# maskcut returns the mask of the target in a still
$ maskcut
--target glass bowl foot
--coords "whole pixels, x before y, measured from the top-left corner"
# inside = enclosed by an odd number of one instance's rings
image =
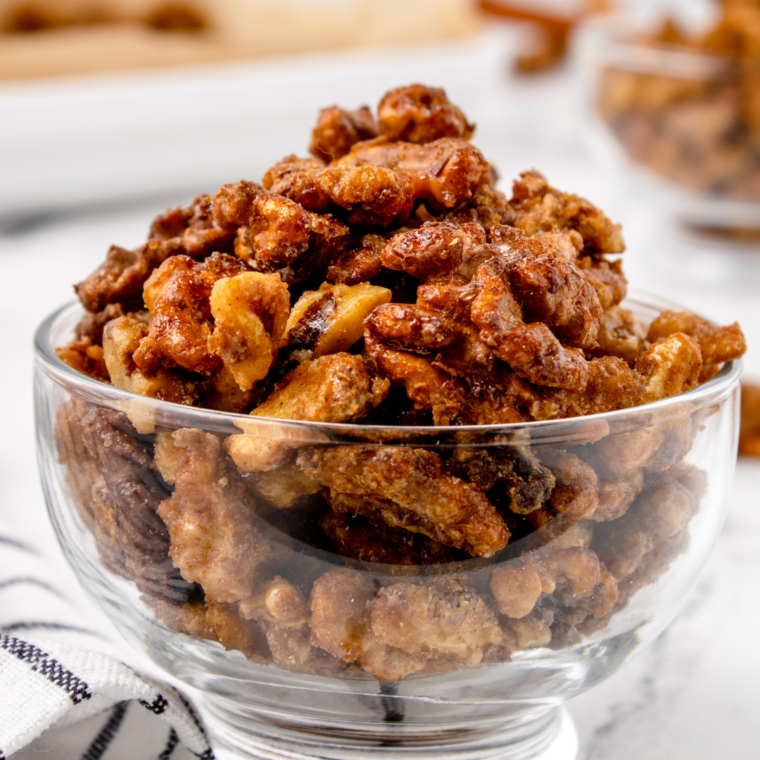
[[[405,736],[396,730],[387,734],[378,727],[376,732],[333,732],[319,727],[297,730],[257,718],[248,711],[243,714],[235,710],[232,702],[219,697],[207,695],[201,698],[201,708],[217,760],[239,760],[254,758],[261,760],[368,760],[392,756],[409,760],[575,760],[578,752],[578,736],[571,717],[564,707],[557,707],[531,722],[499,728],[492,731],[447,731],[444,725],[433,740],[412,732]]]

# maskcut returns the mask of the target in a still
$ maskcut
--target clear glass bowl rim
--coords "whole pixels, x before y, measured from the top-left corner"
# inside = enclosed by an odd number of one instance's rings
[[[614,63],[619,67],[644,73],[677,76],[696,79],[710,79],[719,78],[734,70],[734,63],[732,59],[717,53],[660,42],[643,43],[635,38],[636,34],[652,31],[652,15],[629,9],[591,18],[584,23],[575,46],[582,58],[586,53],[597,60],[604,60],[607,64]],[[655,18],[661,21],[666,17],[660,12]],[[759,61],[755,69],[760,70]]]
[[[708,381],[686,392],[657,401],[630,408],[572,418],[504,424],[448,426],[390,426],[319,422],[260,417],[188,406],[149,398],[102,383],[75,370],[58,358],[50,339],[52,330],[58,320],[81,307],[78,301],[71,301],[49,314],[37,328],[34,338],[35,356],[48,377],[60,386],[80,395],[87,395],[91,400],[124,408],[131,404],[139,403],[143,408],[152,408],[165,420],[182,418],[182,427],[194,426],[207,430],[211,424],[244,420],[250,425],[254,420],[256,424],[302,429],[307,437],[309,432],[320,430],[337,434],[376,433],[379,441],[388,435],[421,436],[452,434],[507,434],[528,429],[542,439],[556,434],[560,436],[569,426],[602,421],[616,422],[641,412],[663,413],[683,402],[698,404],[715,402],[726,397],[736,385],[742,370],[742,360],[727,362],[718,374]],[[682,306],[642,291],[631,289],[627,297],[628,304],[661,311],[665,310],[684,311]]]

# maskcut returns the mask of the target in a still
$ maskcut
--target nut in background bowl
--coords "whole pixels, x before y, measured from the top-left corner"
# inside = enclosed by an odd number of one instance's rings
[[[72,305],[49,316],[37,332],[35,382],[38,458],[49,511],[65,553],[85,588],[131,643],[173,676],[200,690],[213,742],[247,756],[284,750],[296,757],[368,757],[381,752],[381,742],[396,741],[399,752],[413,754],[422,743],[438,757],[532,757],[553,742],[560,704],[606,678],[673,620],[719,534],[736,456],[740,362],[728,363],[716,377],[686,393],[643,406],[589,417],[499,426],[414,428],[283,422],[193,408],[138,397],[83,376],[56,359],[53,348],[67,341],[82,312]],[[241,434],[285,447],[273,469],[240,475],[225,450],[225,441]],[[440,521],[378,531],[365,517],[375,509],[408,523],[414,506],[437,512]],[[504,549],[491,550],[483,493],[505,519],[513,536]],[[674,305],[638,294],[626,304],[645,320]],[[195,552],[192,531],[201,530],[206,543]],[[153,432],[137,432],[133,417],[142,425],[148,415]]]
[[[682,222],[694,227],[748,235],[755,238],[760,230],[760,121],[757,104],[760,100],[760,61],[738,61],[698,48],[651,41],[663,22],[640,14],[616,14],[589,20],[577,41],[577,54],[582,70],[591,125],[588,133],[594,150],[608,163],[616,165],[638,189]]]

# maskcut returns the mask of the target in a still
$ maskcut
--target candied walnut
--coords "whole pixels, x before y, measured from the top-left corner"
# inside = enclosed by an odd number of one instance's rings
[[[636,369],[645,379],[645,388],[641,403],[647,403],[678,394],[697,385],[702,363],[702,357],[698,342],[693,338],[682,333],[673,333],[650,347],[636,359]]]
[[[594,539],[592,546],[609,571],[620,581],[632,574],[639,566],[646,554],[654,549],[658,543],[672,538],[683,531],[696,510],[696,499],[677,479],[667,479],[645,490],[623,517],[610,523],[607,530]]]
[[[310,358],[346,351],[362,338],[365,320],[375,308],[390,301],[393,295],[388,289],[363,283],[354,286],[324,283],[318,291],[306,291],[293,307],[287,322],[287,341],[290,348],[309,352]]]
[[[637,358],[644,350],[646,345],[645,340],[646,335],[643,327],[633,312],[618,306],[612,306],[604,311],[603,318],[597,338],[598,352],[604,355],[620,357],[631,365],[635,364]]]
[[[300,204],[287,198],[269,193],[264,193],[256,199],[249,222],[251,248],[257,265],[263,269],[271,269],[286,265],[303,255],[308,250],[310,241],[310,216]]]
[[[106,325],[103,337],[103,358],[112,384],[117,388],[148,397],[192,406],[197,397],[197,380],[188,379],[167,369],[159,368],[154,371],[143,371],[135,365],[132,357],[146,337],[148,330],[147,326],[133,317],[124,316],[113,320]]]
[[[291,420],[306,420],[324,422],[345,422],[359,419],[382,400],[388,388],[388,381],[370,375],[365,363],[361,357],[345,353],[336,353],[305,362],[292,371],[267,399],[250,413],[257,416]]]
[[[418,278],[424,279],[432,276],[448,274],[467,267],[470,260],[482,261],[481,249],[487,242],[485,230],[479,224],[467,222],[459,224],[451,222],[427,222],[419,228],[399,233],[389,240],[381,254],[382,265],[387,268],[404,272]]]
[[[584,256],[575,262],[588,283],[595,289],[601,305],[603,309],[608,310],[620,303],[627,295],[627,280],[622,271],[622,262],[618,260],[613,262],[590,256]]]
[[[295,155],[291,154],[275,164],[266,172],[262,180],[263,186],[271,192],[297,201],[310,210],[316,212],[325,212],[330,205],[330,198],[322,187],[315,181],[319,171],[325,168],[325,164],[317,158],[299,158]]]
[[[62,449],[63,434],[76,443],[78,453],[86,453],[83,464],[92,475],[99,474],[93,483],[89,503],[89,510],[96,525],[99,552],[107,567],[134,582],[144,594],[181,603],[190,600],[196,587],[178,574],[169,557],[169,534],[157,511],[162,500],[168,497],[168,487],[153,470],[149,445],[141,441],[123,414],[78,403],[64,409],[58,420],[57,432],[59,445]]]
[[[616,520],[625,513],[642,490],[645,481],[642,470],[636,470],[628,475],[618,478],[600,480],[598,491],[598,506],[590,519],[598,522]]]
[[[523,618],[531,612],[544,590],[544,584],[540,570],[533,562],[522,560],[503,565],[492,572],[490,586],[500,612],[510,618],[516,619]]]
[[[345,211],[347,225],[363,227],[385,227],[392,224],[400,224],[406,221],[411,213],[415,199],[415,183],[412,177],[402,172],[379,166],[363,165],[332,165],[319,172],[315,180],[334,204]]]
[[[540,321],[550,327],[564,343],[583,348],[594,347],[602,315],[602,309],[596,292],[576,266],[553,253],[542,253],[538,255],[524,256],[513,262],[507,271],[515,296],[522,308],[525,321],[530,322]]]
[[[458,416],[466,396],[466,389],[461,383],[435,367],[428,359],[404,352],[388,349],[373,339],[369,333],[365,331],[365,346],[368,355],[377,368],[381,372],[395,385],[403,385],[409,398],[416,404],[433,412],[433,418],[436,425],[448,425]]]
[[[535,171],[521,173],[520,179],[513,184],[513,195],[510,204],[515,213],[513,225],[526,234],[531,236],[544,232],[566,232],[575,230],[582,236],[585,248],[594,253],[621,253],[625,249],[620,226],[611,222],[599,209],[585,199],[553,189],[541,174]]]
[[[554,512],[573,520],[592,518],[598,506],[598,477],[593,468],[584,462],[574,454],[558,449],[542,447],[536,452],[542,465],[549,467],[555,479],[555,486],[549,499],[549,505]]]
[[[382,519],[371,521],[380,514],[371,507],[371,502],[364,497],[347,494],[335,493],[326,497],[334,511],[327,511],[321,521],[322,530],[340,555],[364,562],[392,565],[410,566],[446,563],[466,558],[467,554],[461,553],[422,534],[391,526]]]
[[[465,550],[476,556],[490,556],[508,543],[509,532],[503,520],[485,496],[472,485],[441,471],[441,458],[426,450],[389,446],[342,446],[314,451],[301,451],[298,462],[308,475],[335,492],[371,497],[388,523],[423,533],[444,544]]]
[[[73,369],[97,380],[109,382],[109,374],[104,359],[104,354],[102,346],[94,345],[89,337],[83,337],[55,350],[56,356],[62,361]]]
[[[227,367],[223,367],[220,371],[203,380],[199,385],[199,405],[203,408],[227,412],[242,413],[256,402],[262,390],[257,386],[247,391],[241,389],[232,373]]]
[[[262,663],[268,661],[270,653],[262,630],[256,623],[245,620],[240,617],[234,604],[216,603],[207,603],[206,624],[220,644],[227,650],[238,650],[243,652],[247,658]]]
[[[739,454],[747,456],[760,456],[760,387],[750,382],[741,382],[741,423],[739,445]]]
[[[209,339],[209,349],[224,362],[242,391],[249,391],[257,381],[265,378],[276,357],[278,349],[285,343],[284,336],[289,310],[289,291],[278,275],[253,272],[246,272],[222,279],[215,283],[211,292],[209,303],[214,320],[213,332]]]
[[[336,569],[323,574],[314,584],[310,598],[312,641],[314,645],[347,662],[357,662],[379,680],[394,681],[422,669],[430,658],[425,654],[411,655],[400,649],[384,645],[373,636],[369,629],[369,606],[375,596],[375,589],[372,583],[358,572]]]
[[[407,176],[413,181],[414,200],[424,202],[428,208],[435,210],[452,208],[472,197],[477,187],[490,179],[490,167],[481,152],[465,140],[454,138],[442,138],[423,145],[405,142],[390,142],[384,137],[355,144],[348,154],[334,163],[341,166],[372,166],[390,169],[398,175]]]
[[[159,506],[158,513],[165,523],[171,537],[170,555],[186,579],[200,583],[209,601],[223,603],[235,602],[252,594],[255,570],[270,554],[269,544],[254,525],[253,518],[256,505],[234,469],[224,458],[219,439],[212,435],[196,429],[183,429],[170,433],[160,434],[156,446],[155,465],[167,482],[175,486],[174,493]]]
[[[514,218],[514,214],[504,193],[496,189],[491,185],[486,183],[477,187],[471,197],[458,206],[442,215],[442,219],[451,221],[460,224],[468,222],[477,222],[487,230],[497,225],[510,224]]]
[[[542,506],[548,500],[555,485],[555,478],[551,471],[539,462],[534,452],[526,445],[516,445],[507,438],[493,447],[488,448],[461,446],[454,450],[453,461],[463,468],[469,479],[483,491],[489,491],[498,485],[503,486],[509,498],[509,510],[519,514],[529,514]]]
[[[534,400],[530,407],[530,415],[532,419],[541,420],[569,418],[629,408],[641,404],[645,386],[642,375],[630,368],[625,361],[616,357],[608,356],[592,359],[587,363],[589,375],[584,392],[580,393],[552,388],[541,388],[539,397]]]
[[[376,234],[368,234],[363,236],[359,247],[350,249],[345,253],[332,265],[328,268],[326,278],[328,282],[349,285],[356,285],[370,280],[378,275],[382,269],[382,264],[380,256],[386,242],[384,238]]]
[[[475,667],[481,665],[489,649],[502,643],[504,637],[495,615],[481,596],[456,578],[448,578],[431,582],[424,586],[402,581],[380,590],[370,606],[369,621],[371,633],[382,643],[402,650],[410,655],[441,656],[453,660],[458,666]]]
[[[195,199],[191,208],[169,213],[155,221],[151,230],[153,237],[139,249],[131,251],[115,246],[111,247],[103,264],[75,288],[82,304],[89,311],[95,313],[102,311],[108,304],[119,303],[129,306],[136,305],[139,309],[139,297],[144,285],[153,271],[171,256],[183,254],[197,260],[215,251],[226,251],[232,242],[233,233],[219,227],[211,215],[211,200],[205,195]]]
[[[518,648],[523,649],[548,646],[552,639],[552,626],[554,615],[552,610],[542,610],[538,611],[535,609],[531,614],[518,619],[510,619],[507,628],[515,634]]]
[[[405,141],[413,143],[429,143],[440,138],[452,137],[470,140],[474,131],[474,126],[468,123],[461,110],[449,102],[443,89],[432,88],[417,83],[410,86],[397,88],[385,94],[381,100],[378,109],[378,118],[380,130],[388,139]]]
[[[320,110],[317,123],[313,130],[309,150],[316,158],[328,162],[346,155],[355,143],[376,137],[379,133],[378,126],[370,110],[365,105],[354,111],[347,111],[336,106]]]
[[[704,364],[718,364],[738,358],[746,352],[746,342],[738,322],[728,326],[714,326],[709,321],[689,312],[664,311],[651,323],[647,336],[648,340],[653,343],[676,333],[680,333],[690,336],[698,342]]]
[[[289,670],[300,672],[310,672],[317,651],[311,644],[308,622],[309,610],[306,602],[298,589],[280,576],[276,576],[271,580],[265,582],[249,597],[239,602],[238,607],[241,617],[248,620],[254,619],[261,625],[265,632],[268,645],[274,663]]]
[[[366,328],[368,332],[385,345],[392,349],[408,350],[414,353],[430,354],[450,343],[453,339],[453,327],[446,318],[422,306],[409,304],[386,303],[376,307],[366,320]]]
[[[317,493],[320,488],[319,484],[307,476],[302,470],[293,463],[286,463],[274,470],[258,471],[252,474],[247,481],[248,485],[260,496],[279,509],[286,509],[292,506],[302,497]]]
[[[363,417],[385,397],[389,384],[386,379],[371,376],[361,356],[339,353],[304,362],[291,372],[267,399],[250,413],[254,416],[290,420],[306,420],[320,422],[349,422]],[[242,472],[274,469],[285,462],[293,448],[320,440],[320,436],[288,426],[273,427],[254,422],[248,425],[243,420],[235,423],[248,434],[228,436],[224,446]]]
[[[159,599],[148,595],[143,595],[142,600],[154,611],[156,618],[171,629],[180,633],[209,640],[217,640],[217,636],[208,621],[208,608],[205,601],[192,601],[182,604],[173,603],[163,599]]]
[[[93,346],[102,346],[103,334],[106,324],[112,320],[126,315],[121,304],[108,304],[103,310],[94,314],[87,312],[77,325],[75,331],[75,340],[88,339]],[[139,319],[142,314],[129,314]]]
[[[518,626],[515,631],[522,640],[532,631],[541,631],[546,623],[536,628],[535,622],[537,617],[534,613],[543,594],[552,595],[563,604],[574,607],[583,606],[589,615],[596,611],[600,615],[605,614],[617,598],[617,584],[601,564],[595,551],[577,546],[557,546],[551,544],[514,562],[503,565],[492,572],[490,587],[500,611],[508,617],[518,620],[528,618],[526,627]],[[540,633],[541,639],[546,634]]]
[[[209,339],[212,334],[210,297],[214,284],[220,279],[234,276],[248,269],[246,265],[234,257],[223,254],[214,254],[198,264],[186,256],[173,256],[155,270],[145,285],[144,299],[152,318],[148,334],[133,355],[133,361],[141,370],[154,370],[163,365],[174,366],[207,376],[221,369],[222,361],[209,349]]]
[[[537,322],[513,329],[505,335],[499,337],[498,343],[493,346],[495,354],[504,361],[518,374],[536,385],[545,386],[577,392],[582,392],[588,384],[589,374],[588,364],[582,354],[561,344],[545,324]]]

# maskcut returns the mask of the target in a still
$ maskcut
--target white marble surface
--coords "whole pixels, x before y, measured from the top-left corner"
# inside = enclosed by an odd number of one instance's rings
[[[756,643],[760,622],[760,503],[760,463],[740,462],[729,498],[729,516],[717,549],[677,620],[652,646],[605,683],[569,704],[580,735],[582,760],[705,760],[721,757],[743,760],[760,757],[760,648]],[[713,250],[677,249],[674,239],[662,233],[665,223],[653,199],[632,193],[617,174],[593,162],[586,150],[579,96],[568,71],[542,78],[517,81],[507,76],[492,50],[480,59],[471,56],[464,71],[453,74],[450,66],[438,81],[465,102],[480,131],[479,142],[507,180],[532,165],[547,173],[554,184],[587,195],[624,224],[629,246],[625,264],[632,284],[682,302],[716,320],[740,320],[749,338],[748,371],[760,376],[760,304],[758,300],[760,249],[756,261]],[[43,217],[31,212],[7,221],[0,229],[1,323],[4,328],[0,378],[0,413],[6,435],[0,436],[0,518],[43,545],[88,617],[107,630],[110,625],[88,606],[62,559],[47,522],[34,459],[31,369],[33,329],[47,312],[72,296],[70,284],[91,270],[113,242],[130,247],[140,242],[154,213],[175,202],[186,202],[195,187],[175,196]],[[313,113],[312,107],[277,140],[298,149],[305,145]],[[404,80],[405,70],[397,65],[393,78],[382,83],[382,72],[374,71],[370,94]],[[332,100],[341,101],[341,87],[351,91],[345,105],[356,106],[356,81],[336,87]],[[256,134],[254,117],[250,149],[256,153],[266,149],[267,134]],[[39,181],[45,183],[44,170],[39,168]]]

